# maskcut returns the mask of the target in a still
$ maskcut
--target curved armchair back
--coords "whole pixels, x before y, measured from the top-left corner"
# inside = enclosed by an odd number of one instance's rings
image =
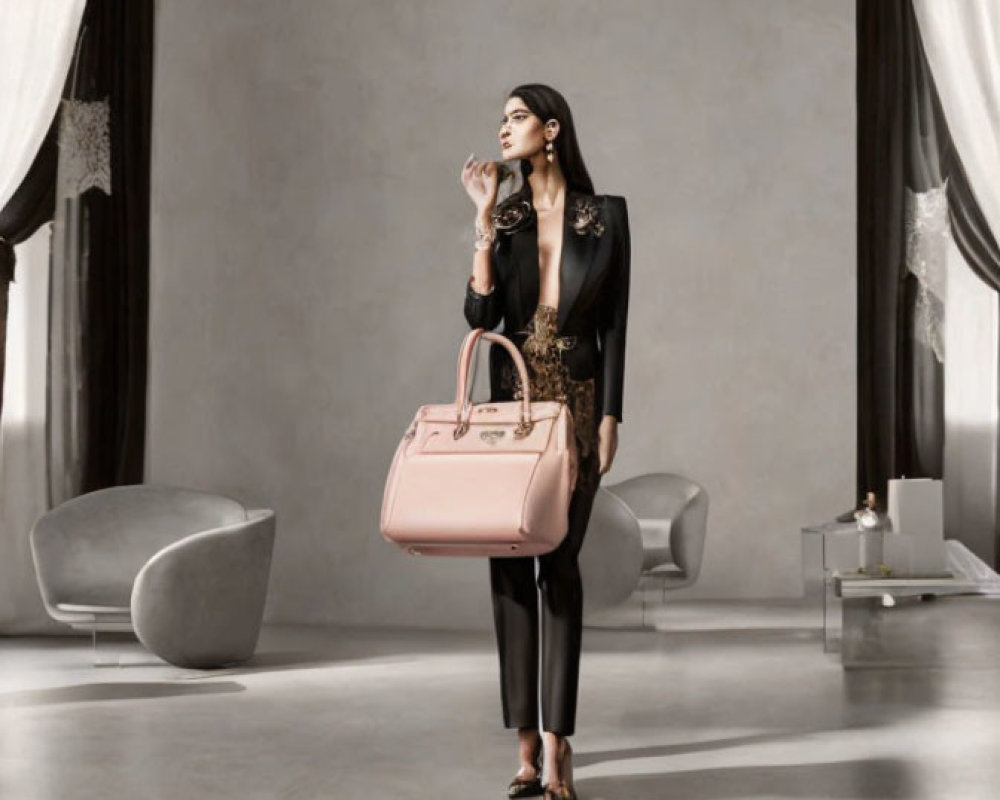
[[[686,583],[693,583],[700,573],[704,550],[704,534],[708,509],[708,495],[700,485],[685,477],[670,473],[652,473],[633,477],[609,488],[630,507],[637,517],[644,518],[673,517],[670,533],[670,549],[673,560],[685,573]],[[678,507],[684,510],[677,515]]]
[[[176,487],[143,484],[108,488],[74,498],[40,516],[31,530],[30,541],[44,603],[51,608],[70,597],[76,603],[129,607],[134,579],[145,563],[162,548],[191,534],[245,520],[248,516],[243,505],[230,498]]]

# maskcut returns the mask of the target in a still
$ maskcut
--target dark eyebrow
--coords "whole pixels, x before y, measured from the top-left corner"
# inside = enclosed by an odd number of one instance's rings
[[[525,108],[516,108],[511,110],[510,114],[512,114],[520,112],[531,113],[529,109]],[[506,119],[508,115],[504,115],[501,119]]]

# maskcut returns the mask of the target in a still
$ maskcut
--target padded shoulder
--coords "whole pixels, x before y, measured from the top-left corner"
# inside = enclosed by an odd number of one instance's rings
[[[626,200],[624,196],[607,194],[608,195],[598,195],[603,201],[604,206],[607,210],[612,221],[612,224],[619,228],[627,222],[628,217]]]

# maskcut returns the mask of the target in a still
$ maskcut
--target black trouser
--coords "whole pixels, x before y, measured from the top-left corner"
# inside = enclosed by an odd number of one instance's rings
[[[542,600],[542,729],[563,736],[573,735],[575,727],[582,631],[583,590],[577,559],[587,529],[597,485],[589,489],[577,487],[570,498],[568,534],[556,549],[540,556],[537,584]],[[534,557],[490,557],[490,576],[499,661],[504,726],[538,728],[538,594],[536,590]]]

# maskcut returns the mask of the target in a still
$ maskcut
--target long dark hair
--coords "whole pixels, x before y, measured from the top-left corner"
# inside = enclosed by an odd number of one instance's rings
[[[554,118],[560,124],[559,133],[553,143],[560,167],[567,183],[567,190],[590,195],[594,195],[594,187],[581,153],[570,108],[563,96],[556,89],[544,84],[533,83],[520,85],[511,90],[507,99],[515,96],[521,99],[530,110],[544,122]],[[528,176],[532,170],[530,159],[519,159],[522,182],[521,188],[507,199],[512,200],[530,197],[531,191]]]

